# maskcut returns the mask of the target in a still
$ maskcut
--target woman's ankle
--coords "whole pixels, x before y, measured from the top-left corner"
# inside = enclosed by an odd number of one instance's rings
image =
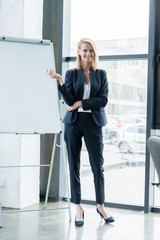
[[[78,210],[82,210],[82,208],[81,204],[76,204],[76,208],[77,212]]]
[[[97,204],[97,208],[100,209],[104,209],[104,204]]]

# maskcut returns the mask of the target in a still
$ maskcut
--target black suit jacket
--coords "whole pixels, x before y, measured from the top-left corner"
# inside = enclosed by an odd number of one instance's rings
[[[61,93],[66,104],[70,106],[74,104],[74,102],[81,100],[82,102],[82,108],[85,110],[91,110],[96,125],[100,127],[105,125],[107,122],[106,115],[104,109],[108,101],[108,84],[106,71],[99,69],[95,70],[91,69],[90,76],[91,90],[89,99],[81,99],[83,98],[84,86],[84,75],[82,69],[79,70],[75,69],[71,69],[66,72],[65,80],[65,84],[62,84],[64,85],[58,87]],[[77,113],[78,109],[75,110],[70,112],[68,110],[63,120],[64,123],[68,124],[72,124],[76,121],[77,117]]]

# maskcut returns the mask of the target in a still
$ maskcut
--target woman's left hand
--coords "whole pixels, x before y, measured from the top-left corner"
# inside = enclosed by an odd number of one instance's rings
[[[72,111],[82,106],[82,101],[77,101],[71,106],[67,105],[66,107],[68,111]]]

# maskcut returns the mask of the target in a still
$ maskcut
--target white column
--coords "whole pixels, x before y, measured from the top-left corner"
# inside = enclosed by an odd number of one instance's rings
[[[42,39],[42,26],[43,0],[0,0],[0,36],[6,36],[21,37],[36,39]],[[40,169],[36,167],[31,168],[0,168],[0,201],[4,207],[20,208],[28,206],[37,203],[39,200],[39,177]],[[40,136],[30,135],[8,135],[0,134],[0,165],[14,165],[18,166],[27,165],[36,165],[40,164]],[[5,108],[5,102],[4,105]]]
[[[25,0],[24,3],[24,33],[23,37],[28,38],[41,39],[42,37],[42,29],[43,11],[43,0]]]

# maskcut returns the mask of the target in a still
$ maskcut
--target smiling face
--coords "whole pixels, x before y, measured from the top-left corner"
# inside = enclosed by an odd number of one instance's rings
[[[78,55],[79,55],[81,59],[81,63],[86,63],[84,64],[88,63],[92,63],[92,59],[93,60],[95,55],[94,50],[91,44],[90,43],[86,43],[84,42],[78,50]]]
[[[77,58],[76,65],[78,70],[82,68],[91,67],[95,70],[98,68],[98,57],[95,43],[91,39],[87,38],[84,38],[80,40],[77,47]]]

